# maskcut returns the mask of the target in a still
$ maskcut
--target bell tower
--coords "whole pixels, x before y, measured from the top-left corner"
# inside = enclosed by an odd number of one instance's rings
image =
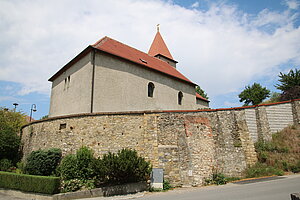
[[[159,23],[157,26],[157,32],[154,39],[148,52],[149,55],[157,58],[166,62],[175,68],[176,68],[176,63],[178,62],[174,60],[163,39],[159,31]]]

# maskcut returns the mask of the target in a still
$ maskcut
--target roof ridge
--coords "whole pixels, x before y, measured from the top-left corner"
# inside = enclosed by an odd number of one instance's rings
[[[171,66],[170,64],[154,56],[150,55],[149,54],[138,49],[128,45],[119,41],[114,39],[107,36],[105,36],[105,37],[96,42],[95,44],[98,43],[102,42],[101,43],[101,44],[105,42],[109,39],[121,44],[135,50],[140,52],[146,55],[147,56],[148,56],[157,60],[160,62],[167,64]],[[99,45],[98,44],[96,45],[91,45],[94,46],[95,47]],[[179,72],[175,67],[174,69]],[[163,55],[162,55],[162,56],[166,57]],[[146,64],[145,66],[147,66]]]
[[[146,53],[140,50],[130,46],[126,44],[112,38],[105,36],[106,39],[109,39],[114,40],[114,41],[119,43],[130,48],[140,52],[149,56],[151,56]],[[104,42],[107,40],[103,41]],[[151,57],[153,57],[152,55]]]
[[[91,46],[95,47],[101,44],[107,40],[108,39],[112,39],[107,36],[105,36],[92,45]]]

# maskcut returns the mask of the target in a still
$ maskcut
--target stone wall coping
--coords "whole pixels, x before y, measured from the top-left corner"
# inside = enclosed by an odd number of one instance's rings
[[[96,116],[111,115],[142,115],[146,114],[165,113],[185,113],[206,112],[213,112],[222,111],[239,110],[248,109],[265,106],[269,106],[283,104],[290,103],[296,101],[300,101],[300,99],[294,99],[292,100],[285,101],[279,102],[266,104],[262,104],[249,106],[235,107],[229,108],[209,109],[188,110],[158,110],[138,111],[134,111],[114,112],[105,112],[85,113],[75,114],[52,117],[40,120],[36,120],[27,124],[23,126],[22,126],[21,130],[24,128],[33,124],[61,119],[75,118],[88,117]]]

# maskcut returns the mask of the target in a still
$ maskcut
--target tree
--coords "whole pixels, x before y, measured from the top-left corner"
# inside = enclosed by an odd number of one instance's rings
[[[280,78],[279,80],[280,84],[275,85],[276,88],[282,91],[282,93],[280,99],[281,100],[283,101],[288,100],[300,98],[300,70],[296,69],[295,70],[291,70],[286,74],[280,72],[279,77]]]
[[[200,86],[196,86],[196,92],[206,99],[208,100],[209,98],[207,94],[208,93],[204,93],[206,92],[202,89],[201,88]]]
[[[41,120],[48,119],[50,117],[47,115],[43,116],[39,119]]]
[[[0,160],[3,159],[8,159],[16,163],[20,157],[19,151],[20,141],[20,137],[18,134],[20,130],[21,127],[26,124],[25,116],[23,114],[19,112],[15,112],[6,108],[0,108]]]
[[[240,99],[240,102],[244,102],[245,107],[251,103],[252,105],[256,105],[260,104],[263,100],[270,96],[270,89],[269,91],[266,87],[262,87],[259,83],[255,83],[251,86],[246,86],[244,90],[238,95]]]

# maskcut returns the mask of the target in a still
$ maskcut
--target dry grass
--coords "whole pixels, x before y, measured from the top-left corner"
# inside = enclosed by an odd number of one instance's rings
[[[285,171],[292,171],[297,172],[300,167],[300,125],[295,126],[290,126],[279,132],[273,135],[272,141],[268,142],[257,142],[255,146],[256,146],[256,152],[257,150],[259,162]]]

